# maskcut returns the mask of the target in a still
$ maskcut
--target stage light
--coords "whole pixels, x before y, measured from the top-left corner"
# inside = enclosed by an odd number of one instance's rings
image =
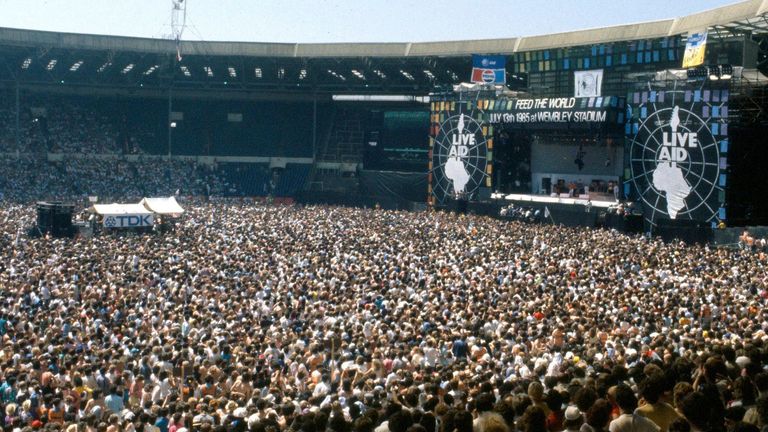
[[[713,81],[719,80],[720,78],[720,70],[718,66],[713,66],[709,67],[709,79]]]
[[[697,79],[706,79],[709,75],[709,68],[704,66],[700,66],[695,68],[687,69],[687,73],[688,79],[694,80]]]
[[[365,81],[366,79],[364,73],[356,69],[352,69],[351,72],[351,73],[359,79]]]
[[[720,78],[724,80],[727,80],[732,78],[733,72],[733,66],[730,64],[723,64],[719,66],[721,74]]]
[[[143,75],[147,76],[152,74],[153,72],[159,68],[159,65],[154,65],[152,66],[144,72],[143,71]]]

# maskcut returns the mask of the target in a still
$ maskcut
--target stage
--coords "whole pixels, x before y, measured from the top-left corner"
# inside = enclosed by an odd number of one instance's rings
[[[491,195],[492,200],[507,201],[515,203],[536,203],[546,205],[562,204],[563,205],[578,205],[602,208],[608,208],[619,203],[615,200],[610,200],[603,194],[591,200],[590,195],[576,197],[562,196],[531,195],[521,194],[505,194],[495,193]]]
[[[444,205],[437,207],[449,211],[481,215],[510,220],[516,219],[515,217],[502,215],[502,209],[511,207],[517,209],[530,209],[532,214],[537,214],[535,221],[542,223],[553,223],[568,226],[601,227],[629,233],[643,233],[643,220],[641,214],[618,214],[615,210],[619,203],[612,201],[598,200],[594,201],[584,198],[565,198],[535,195],[515,194],[493,194],[490,200],[473,200],[469,201],[451,200]]]
[[[668,239],[681,238],[695,242],[706,240],[714,226],[726,221],[725,187],[728,183],[727,166],[728,136],[727,111],[730,92],[726,85],[676,79],[642,82],[627,96],[562,94],[549,97],[516,94],[451,91],[432,95],[428,185],[429,205],[460,212],[463,206],[450,197],[460,194],[467,196],[466,212],[498,216],[503,208],[512,205],[516,216],[522,214],[517,208],[533,209],[534,216],[523,210],[524,219],[576,226],[601,226],[633,232],[649,232]],[[695,120],[696,131],[681,135],[676,129],[683,113],[685,122]],[[485,200],[483,193],[491,190],[502,191]],[[627,208],[619,211],[620,201],[630,203]]]

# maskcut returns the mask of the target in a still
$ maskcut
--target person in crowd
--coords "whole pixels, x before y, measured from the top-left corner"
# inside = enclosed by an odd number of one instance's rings
[[[621,384],[616,387],[615,396],[616,403],[621,411],[620,415],[609,424],[609,432],[658,432],[661,428],[646,417],[635,414],[638,402],[637,397],[630,387],[625,384]]]
[[[661,400],[666,388],[666,377],[660,372],[655,372],[641,383],[639,392],[644,404],[635,410],[635,414],[648,418],[658,426],[661,432],[667,432],[670,426],[676,419],[680,417],[673,407]]]
[[[5,415],[3,428],[43,427],[64,429],[181,432],[185,430],[326,431],[476,431],[626,431],[747,429],[741,422],[765,428],[768,354],[768,290],[764,256],[746,251],[670,243],[603,230],[543,225],[471,215],[294,205],[288,206],[190,200],[175,230],[161,235],[106,235],[76,240],[17,236],[19,224],[34,224],[34,208],[9,199],[0,203],[0,403]],[[14,194],[28,202],[43,185],[19,182]]]

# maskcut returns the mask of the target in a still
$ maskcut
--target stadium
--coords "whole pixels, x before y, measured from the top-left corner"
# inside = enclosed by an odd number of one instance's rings
[[[768,279],[765,272],[768,211],[760,175],[767,161],[761,144],[768,131],[768,1],[750,0],[680,18],[530,37],[439,42],[326,44],[183,41],[0,28],[0,406],[5,414],[1,430],[131,431],[472,432],[768,431]]]

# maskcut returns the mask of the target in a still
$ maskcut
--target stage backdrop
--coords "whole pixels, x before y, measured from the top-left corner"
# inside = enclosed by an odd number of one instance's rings
[[[480,187],[492,187],[493,164],[492,166],[494,128],[525,131],[571,131],[577,134],[600,135],[606,137],[621,136],[621,128],[625,124],[624,99],[612,96],[602,97],[513,98],[501,97],[494,99],[463,100],[463,93],[450,94],[445,101],[433,101],[431,105],[430,162],[428,179],[430,204],[441,204],[458,193],[469,199],[476,199]]]
[[[727,121],[729,92],[726,85],[717,83],[717,88],[708,88],[712,84],[675,81],[657,87],[650,83],[647,91],[629,93],[627,101],[627,113],[625,162],[625,195],[642,203],[646,221],[655,226],[662,220],[709,222],[714,226],[721,220],[725,220],[725,194],[728,142],[728,125]]]
[[[430,205],[441,204],[458,194],[469,199],[475,199],[480,187],[491,187],[492,170],[493,128],[487,122],[487,114],[481,109],[483,105],[482,101],[440,101],[431,103],[431,118],[428,185],[428,197]]]

